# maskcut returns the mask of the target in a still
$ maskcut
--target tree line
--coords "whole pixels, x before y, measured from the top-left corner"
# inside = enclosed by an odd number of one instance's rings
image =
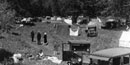
[[[13,17],[19,16],[26,17],[33,17],[50,16],[61,16],[63,17],[68,16],[72,16],[72,19],[76,20],[76,18],[80,15],[87,16],[91,18],[98,16],[105,16],[103,17],[110,16],[121,17],[125,18],[129,18],[130,10],[130,0],[0,0],[0,22],[5,24],[3,26],[3,27],[10,21],[14,18]]]
[[[8,0],[8,1],[11,5],[14,10],[15,8],[15,12],[16,11],[18,15],[25,16],[48,16],[46,15],[55,16],[59,16],[76,15],[82,15],[91,17],[98,16],[110,16],[108,15],[117,16],[124,16],[129,14],[130,1],[128,0]]]

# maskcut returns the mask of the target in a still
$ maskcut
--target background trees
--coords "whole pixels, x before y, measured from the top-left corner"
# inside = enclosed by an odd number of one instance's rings
[[[128,0],[0,0],[3,1],[7,1],[7,3],[10,7],[12,9],[15,11],[16,11],[16,15],[19,16],[27,17],[30,16],[34,17],[39,16],[66,16],[70,15],[74,17],[72,17],[73,22],[76,22],[76,20],[79,15],[88,16],[91,18],[98,16],[109,16],[124,17],[128,17],[129,19],[130,9],[130,1]],[[6,6],[5,9],[9,7],[7,6]],[[3,2],[2,4],[4,4]]]
[[[6,0],[0,0],[0,25],[3,30],[5,30],[8,24],[14,23],[13,22],[13,21],[15,14],[15,10],[13,10]]]

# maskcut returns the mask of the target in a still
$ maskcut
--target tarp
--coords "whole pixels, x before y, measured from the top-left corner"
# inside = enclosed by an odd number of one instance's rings
[[[54,63],[59,64],[63,61],[61,60],[56,57],[52,56],[53,57],[49,57],[42,59],[45,60],[49,60],[53,62]]]
[[[19,54],[14,54],[12,58],[13,58],[14,62],[14,63],[18,63],[20,58],[22,58],[22,54],[18,53]]]
[[[68,24],[68,25],[72,25],[72,20],[70,19],[64,19],[64,22]]]
[[[119,46],[124,47],[130,47],[130,31],[123,31],[121,36],[119,40]]]
[[[100,29],[102,25],[102,24],[101,20],[97,19],[92,19],[87,25],[87,27],[95,27],[95,26]]]
[[[32,19],[30,17],[28,18],[24,18],[20,21],[24,21],[28,22]]]
[[[28,18],[24,18],[20,21],[26,21],[27,19]]]

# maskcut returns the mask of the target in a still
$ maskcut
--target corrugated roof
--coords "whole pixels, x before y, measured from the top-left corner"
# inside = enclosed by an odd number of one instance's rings
[[[114,57],[121,56],[125,55],[130,54],[130,48],[127,48],[119,47],[117,48],[111,48],[98,51],[97,51],[93,53],[92,54],[92,55],[106,57],[110,58]]]

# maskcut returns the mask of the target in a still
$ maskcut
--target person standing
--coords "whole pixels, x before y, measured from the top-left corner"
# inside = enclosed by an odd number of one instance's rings
[[[41,33],[39,31],[37,34],[37,44],[40,45],[41,45]]]
[[[35,37],[34,31],[31,31],[31,33],[32,43],[34,40],[34,35]]]
[[[47,33],[45,31],[44,36],[44,44],[47,45],[48,45],[47,40]]]

